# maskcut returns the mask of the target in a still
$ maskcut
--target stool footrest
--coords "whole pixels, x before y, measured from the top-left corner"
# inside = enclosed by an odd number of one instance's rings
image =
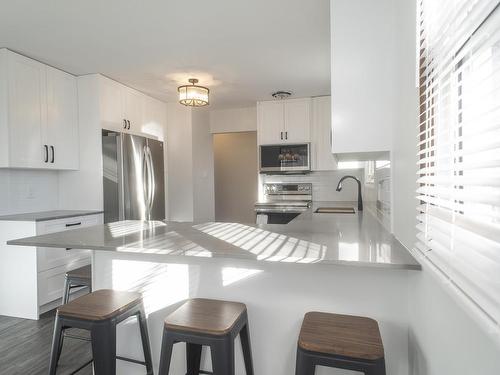
[[[138,360],[125,357],[120,356],[116,356],[116,359],[124,361],[133,363],[138,364],[145,366],[147,365],[146,362]]]
[[[69,374],[70,375],[74,375],[93,362],[93,359],[90,359],[90,360],[86,362],[78,368]]]

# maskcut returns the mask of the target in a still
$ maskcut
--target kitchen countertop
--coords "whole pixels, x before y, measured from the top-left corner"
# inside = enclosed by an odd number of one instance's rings
[[[287,224],[248,224],[213,222],[195,223],[191,222],[131,221],[122,221],[33,237],[8,241],[8,245],[87,249],[127,253],[141,253],[174,256],[214,258],[231,258],[284,263],[326,264],[392,268],[399,269],[420,270],[421,266],[395,237],[387,231],[379,220],[368,210],[351,214],[319,214],[312,212],[319,206],[357,207],[354,202],[315,202],[312,207]]]
[[[103,211],[81,210],[54,210],[48,211],[34,212],[0,216],[0,221],[20,221],[37,222],[60,219],[79,216],[84,216],[98,214],[103,213]]]

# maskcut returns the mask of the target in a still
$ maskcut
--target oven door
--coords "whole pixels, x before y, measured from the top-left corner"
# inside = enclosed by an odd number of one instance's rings
[[[261,145],[259,151],[259,159],[260,173],[305,173],[310,172],[311,168],[310,163],[310,144],[306,143],[302,144],[291,144],[269,145]]]

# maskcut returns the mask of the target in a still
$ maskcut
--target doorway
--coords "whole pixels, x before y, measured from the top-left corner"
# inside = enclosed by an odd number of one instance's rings
[[[257,135],[255,131],[241,132],[214,134],[213,138],[215,187],[215,220],[224,222],[255,223],[254,205],[258,197],[258,186]]]

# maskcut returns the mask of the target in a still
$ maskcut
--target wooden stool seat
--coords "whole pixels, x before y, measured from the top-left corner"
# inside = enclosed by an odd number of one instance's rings
[[[299,346],[304,350],[334,355],[371,360],[375,360],[384,357],[384,350],[377,322],[375,320],[365,317],[354,316],[315,312],[310,312],[305,315],[299,337]]]
[[[92,321],[106,320],[118,315],[138,304],[142,303],[142,298],[141,293],[117,291],[106,289],[102,289],[80,297],[62,306],[57,309],[58,315],[66,317],[72,317]]]
[[[365,317],[316,312],[307,312],[304,317],[297,345],[296,375],[314,375],[316,365],[358,371],[362,372],[367,375],[386,375],[385,366],[384,350],[378,324],[375,320]]]
[[[68,277],[76,279],[82,279],[91,280],[91,265],[87,265],[76,269],[68,271],[65,276]]]
[[[82,296],[58,308],[55,320],[49,371],[49,375],[56,375],[57,368],[65,337],[72,337],[65,334],[65,330],[75,328],[90,331],[90,339],[92,347],[93,359],[85,363],[75,370],[72,374],[76,373],[88,364],[93,363],[94,375],[116,375],[116,359],[146,366],[147,375],[153,375],[153,366],[146,319],[141,293],[109,290],[104,288]],[[144,360],[135,359],[119,356],[116,352],[116,333],[117,325],[131,317],[136,317],[139,327],[142,345]]]
[[[160,360],[159,375],[169,375],[171,358],[174,345],[180,343],[186,343],[186,360],[187,370],[186,375],[196,375],[208,373],[219,375],[235,375],[235,355],[234,340],[239,334],[242,347],[246,375],[254,375],[247,311],[245,304],[236,302],[204,299],[189,299],[169,316],[165,319]],[[213,373],[200,370],[202,350],[203,346],[210,346]]]
[[[230,332],[238,320],[246,311],[246,307],[243,303],[205,299],[190,299],[178,309],[165,319],[165,327],[170,330],[183,331],[202,333],[213,335],[224,335]]]

